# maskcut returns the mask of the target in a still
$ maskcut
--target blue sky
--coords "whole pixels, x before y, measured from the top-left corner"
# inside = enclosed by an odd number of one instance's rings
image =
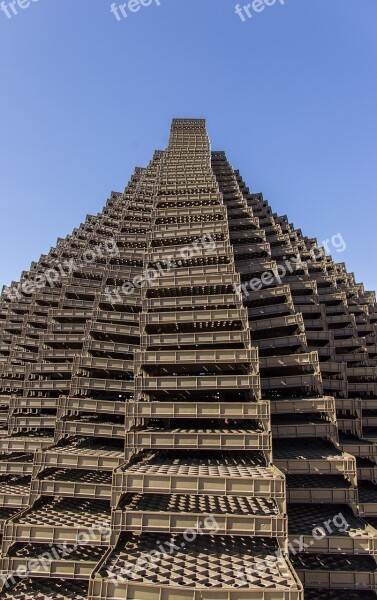
[[[276,212],[284,214],[306,234],[324,240],[339,232],[347,242],[347,250],[338,256],[369,289],[377,289],[375,264],[377,235],[377,76],[377,5],[375,0],[285,0],[242,22],[235,12],[235,0],[160,0],[118,21],[110,10],[111,0],[38,0],[9,19],[4,12],[0,12],[1,89],[0,166],[1,233],[0,238],[0,286],[20,277],[20,272],[85,219],[85,215],[100,211],[111,190],[123,190],[135,166],[146,166],[156,148],[166,147],[172,117],[206,117],[213,149],[224,150],[253,191],[262,191]]]

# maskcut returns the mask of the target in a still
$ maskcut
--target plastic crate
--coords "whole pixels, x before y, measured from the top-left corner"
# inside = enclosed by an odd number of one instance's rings
[[[228,427],[218,428],[210,426],[197,428],[185,428],[184,423],[180,426],[178,422],[174,428],[164,428],[156,426],[135,426],[125,433],[125,448],[162,449],[171,449],[175,448],[197,450],[203,449],[222,450],[242,450],[269,451],[271,447],[271,433],[262,431],[258,424],[250,426],[246,422],[242,427]]]
[[[139,533],[150,532],[183,533],[188,530],[198,530],[199,526],[207,534],[212,533],[213,527],[205,526],[207,516],[210,523],[212,516],[216,521],[216,535],[249,535],[263,537],[279,538],[282,548],[287,537],[287,520],[285,515],[281,514],[275,501],[271,499],[246,497],[227,497],[207,495],[189,495],[127,494],[112,514],[112,533],[131,532]]]
[[[326,554],[322,555],[310,554],[302,554],[292,557],[292,561],[297,573],[301,580],[305,588],[339,589],[343,590],[344,596],[348,598],[347,590],[377,590],[377,567],[375,559],[370,556],[350,556],[339,554]]]
[[[222,600],[238,600],[244,598],[250,600],[303,600],[302,587],[294,573],[291,564],[283,558],[278,558],[273,555],[278,549],[276,542],[249,538],[233,538],[212,536],[198,536],[194,542],[188,543],[180,536],[147,535],[136,538],[129,536],[122,538],[115,549],[107,555],[97,569],[94,578],[90,580],[89,595],[90,600],[115,600],[132,597],[136,600],[213,600],[214,596]],[[148,559],[150,549],[155,551],[157,540],[159,545],[172,543],[178,548],[173,555],[160,552],[153,564]],[[145,560],[146,566],[142,569],[137,567],[137,556]],[[265,571],[257,568],[262,563],[267,565]],[[128,570],[132,573],[129,577],[122,577],[122,571],[127,574]],[[239,560],[231,559],[235,554]]]
[[[38,473],[37,479],[34,479],[31,484],[31,497],[35,499],[40,496],[50,496],[74,498],[85,498],[103,500],[111,500],[111,494],[112,475],[108,471],[83,469],[56,468],[49,468]]]
[[[65,580],[87,581],[98,563],[103,557],[106,551],[106,547],[67,545],[51,545],[28,543],[16,543],[9,551],[8,555],[0,560],[0,569],[3,574],[9,573],[9,581],[17,571],[27,573],[29,578],[43,578],[50,580],[54,590],[55,580],[61,578]],[[4,585],[3,592],[8,588]]]
[[[301,439],[286,439],[275,439],[273,443],[273,451],[274,463],[284,474],[329,475],[343,475],[356,486],[357,482],[356,475],[356,459],[349,454],[343,452],[328,441],[315,438]]]
[[[356,516],[348,505],[306,504],[288,504],[288,525],[290,548],[290,552],[302,553],[335,554],[357,555],[362,554],[377,555],[377,530],[362,519]],[[336,515],[343,515],[339,520],[341,527],[336,527],[333,521]]]
[[[96,469],[111,471],[119,466],[125,461],[124,444],[122,443],[115,445],[115,442],[102,441],[95,438],[78,437],[63,439],[57,444],[36,452],[34,456],[33,475],[35,478],[40,471],[47,468]]]
[[[348,504],[356,507],[358,500],[357,488],[347,479],[341,475],[331,475],[287,474],[287,499],[290,504],[299,503]]]
[[[264,456],[260,453],[253,453],[247,456],[242,456],[234,452],[214,454],[202,452],[193,454],[177,450],[154,453],[148,453],[144,456],[137,457],[131,465],[125,465],[114,471],[113,478],[113,506],[116,506],[121,495],[127,493],[193,494],[209,494],[219,496],[247,496],[271,498],[280,503],[282,511],[284,512],[286,491],[285,486],[285,478],[281,472],[273,466],[267,466]]]
[[[126,403],[126,419],[128,423],[131,419],[148,418],[162,418],[217,419],[254,420],[262,422],[264,430],[268,431],[270,423],[270,403],[266,401],[241,403],[243,402],[197,402],[193,400],[177,402],[168,401],[156,402],[150,402],[140,399],[140,401],[130,401]]]
[[[99,546],[109,546],[111,517],[110,506],[109,502],[99,500],[43,497],[35,502],[33,506],[17,514],[4,524],[2,552],[3,556],[7,555],[10,547],[15,543],[72,544]]]

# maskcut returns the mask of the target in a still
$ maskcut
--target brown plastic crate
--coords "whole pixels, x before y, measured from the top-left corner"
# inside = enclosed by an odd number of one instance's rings
[[[247,312],[245,309],[235,308],[233,309],[217,309],[202,311],[204,310],[198,310],[174,312],[144,312],[140,314],[140,323],[141,327],[145,327],[154,325],[158,325],[162,327],[166,324],[184,324],[205,323],[215,321],[222,321],[234,323],[242,323],[243,327],[247,326]]]
[[[89,598],[94,599],[106,597],[113,600],[132,596],[137,600],[161,598],[172,600],[190,599],[195,600],[209,600],[213,598],[214,589],[217,596],[223,600],[246,598],[250,600],[302,600],[302,590],[289,562],[282,558],[274,558],[273,554],[278,547],[273,541],[258,541],[251,538],[221,538],[221,545],[219,549],[216,536],[200,536],[190,544],[186,543],[182,537],[158,536],[160,545],[171,541],[178,549],[174,555],[162,554],[156,559],[159,568],[156,576],[156,567],[148,563],[143,570],[134,567],[138,557],[147,558],[149,548],[153,550],[158,539],[150,535],[137,538],[129,536],[122,538],[113,552],[109,552],[98,568],[94,578],[90,581]],[[130,569],[132,575],[128,578],[117,577],[118,569]],[[255,569],[260,564],[266,564],[266,558],[269,564],[265,572]],[[232,561],[232,555],[237,548],[238,560]],[[198,567],[201,574],[197,577]],[[264,581],[269,581],[267,588]]]
[[[6,522],[4,526],[2,552],[3,556],[7,555],[10,547],[15,543],[72,544],[99,546],[109,546],[111,515],[109,502],[97,500],[64,498],[51,498],[45,497],[36,501],[32,507],[20,512]]]
[[[224,348],[220,349],[206,349],[182,350],[146,351],[137,350],[134,355],[134,361],[138,368],[149,365],[153,366],[157,364],[196,364],[200,365],[207,364],[221,364],[230,365],[234,364],[252,365],[256,373],[258,365],[258,352],[256,348],[245,348],[239,349]]]
[[[273,443],[273,463],[285,474],[337,475],[341,474],[356,486],[357,481],[356,476],[356,459],[349,454],[344,453],[327,440],[320,440],[316,438],[300,439],[286,439],[275,439]]]
[[[143,298],[142,306],[144,310],[175,309],[190,307],[193,310],[195,306],[202,307],[206,307],[211,308],[211,306],[228,305],[226,306],[241,308],[242,304],[241,299],[233,293],[222,293],[210,295],[206,294],[195,296],[168,296],[147,298]]]
[[[206,495],[189,495],[127,494],[112,514],[112,529],[114,534],[126,531],[139,533],[146,532],[158,532],[183,533],[189,529],[197,530],[200,525],[206,534],[211,533],[211,528],[203,526],[203,520],[212,516],[216,521],[216,534],[239,535],[249,535],[263,537],[279,538],[283,548],[287,537],[287,523],[286,516],[280,513],[276,502],[271,499],[244,497],[226,497]]]
[[[323,438],[337,441],[338,435],[338,431],[336,422],[327,420],[319,414],[304,413],[291,415],[287,414],[272,415],[272,425],[271,423],[272,433],[274,438],[303,438],[307,437],[314,438]]]
[[[290,548],[290,552],[307,553],[336,554],[340,552],[347,555],[367,554],[377,556],[377,531],[374,527],[355,515],[347,505],[307,504],[288,504],[288,524]],[[341,528],[335,526],[332,521],[336,515],[342,515],[347,526],[343,526],[343,519],[338,520],[342,524]],[[317,531],[317,535],[313,536],[313,532],[318,526],[324,530],[324,536]]]
[[[350,435],[341,435],[339,439],[340,446],[342,450],[350,454],[358,457],[367,458],[375,458],[377,461],[377,445],[371,441],[366,439],[358,439],[357,437]]]
[[[5,437],[0,437],[0,453],[21,452],[34,452],[40,448],[50,446],[53,442],[53,437],[50,436],[48,431],[41,430],[37,432],[29,432],[26,434],[16,434]]]
[[[296,335],[280,336],[261,339],[256,339],[252,337],[253,341],[253,345],[257,346],[259,349],[261,357],[267,354],[280,354],[282,350],[286,350],[285,354],[290,354],[298,349],[300,352],[304,352],[308,350],[308,344],[306,334],[300,333]]]
[[[31,482],[31,497],[35,499],[40,496],[50,496],[76,498],[85,498],[103,500],[111,500],[111,492],[112,474],[107,471],[83,469],[55,468],[49,468],[38,473],[38,477]]]
[[[243,402],[197,402],[193,400],[176,402],[172,401],[154,402],[143,401],[143,398],[139,401],[130,401],[126,403],[126,419],[128,423],[130,419],[143,418],[168,418],[227,419],[244,420],[242,419],[261,421],[265,430],[268,431],[270,423],[270,403],[266,401],[241,403]]]
[[[111,471],[121,465],[125,461],[124,444],[119,444],[98,440],[94,438],[75,437],[61,440],[58,444],[36,452],[34,456],[33,476],[36,477],[40,471],[46,468],[96,469],[104,471]]]
[[[306,503],[347,504],[356,506],[358,501],[357,487],[352,486],[351,482],[341,475],[335,475],[287,474],[287,501],[292,504],[295,503]]]
[[[13,453],[0,455],[0,474],[27,475],[31,475],[33,468],[33,453],[28,453],[17,452]]]
[[[211,425],[192,428],[185,428],[183,423],[180,427],[179,423],[173,428],[165,428],[151,425],[147,426],[139,425],[131,428],[125,435],[125,448],[162,449],[178,448],[187,449],[241,450],[269,451],[271,447],[271,434],[264,431],[256,424],[251,427],[246,423],[240,427],[224,425],[221,429]]]
[[[178,288],[191,288],[205,286],[217,288],[218,287],[224,288],[226,286],[232,286],[239,284],[239,275],[235,273],[224,273],[221,277],[221,281],[219,281],[219,275],[215,274],[201,275],[202,274],[181,277],[179,274],[167,274],[166,276],[157,278],[154,281],[153,290],[162,290],[165,288],[173,289]],[[146,295],[146,288],[143,288],[143,295]]]
[[[55,432],[55,442],[59,441],[63,437],[80,436],[95,437],[111,439],[115,438],[120,439],[124,439],[125,431],[125,425],[120,421],[116,422],[116,421],[105,420],[105,416],[92,414],[94,415],[82,415],[79,417],[66,418],[57,422]]]
[[[178,450],[153,453],[148,453],[144,456],[138,457],[130,466],[126,464],[113,472],[113,506],[117,505],[118,499],[122,494],[129,493],[194,494],[207,494],[225,496],[247,496],[271,498],[281,503],[282,511],[285,505],[285,479],[281,472],[273,466],[267,466],[264,456],[260,453],[254,453],[244,456],[234,452],[221,452],[215,455],[209,452],[201,452],[194,455]]]
[[[318,413],[323,413],[328,415],[333,420],[335,420],[335,402],[333,397],[323,396],[318,398],[298,398],[278,400],[271,399],[270,403],[271,405],[271,414],[275,415],[282,414],[302,414],[309,413],[313,414]]]
[[[130,393],[134,391],[134,382],[127,380],[106,379],[87,377],[80,377],[74,376],[68,386],[72,391],[72,395],[78,394],[78,395],[88,390],[93,390],[107,392],[128,392]]]
[[[208,375],[196,377],[197,376],[184,376],[178,376],[142,377],[140,376],[135,378],[135,391],[146,391],[144,392],[163,390],[219,390],[223,389],[232,390],[245,390],[250,389],[257,394],[260,387],[260,380],[259,375],[220,375],[216,376]]]
[[[121,401],[104,400],[89,398],[65,397],[63,396],[58,399],[58,417],[61,418],[65,415],[72,413],[89,413],[102,414],[125,415],[126,407],[126,403]]]
[[[0,569],[3,574],[8,573],[10,580],[14,573],[24,571],[31,578],[45,578],[51,581],[52,587],[54,587],[54,580],[59,578],[83,581],[89,580],[91,574],[106,552],[106,548],[102,547],[69,545],[51,545],[27,543],[16,543],[10,550],[7,556],[0,559]],[[6,584],[3,589],[7,589]],[[50,558],[46,558],[49,554]]]
[[[358,487],[359,497],[359,501],[360,505],[359,508],[361,516],[372,517],[377,517],[377,487],[374,483],[365,481],[360,481]]]
[[[30,487],[31,477],[28,475],[16,475],[8,473],[0,476],[0,507],[16,507],[20,510],[29,504]]]
[[[201,344],[216,345],[223,346],[229,344],[239,344],[247,347],[250,339],[250,335],[248,330],[240,331],[220,331],[196,333],[152,334],[148,335],[144,333],[141,337],[141,348],[167,345],[172,346],[183,346],[188,345],[193,346]]]
[[[292,561],[297,573],[301,580],[305,588],[343,589],[344,597],[348,597],[347,590],[377,590],[377,567],[375,559],[370,556],[348,556],[340,554],[302,554],[292,557]]]

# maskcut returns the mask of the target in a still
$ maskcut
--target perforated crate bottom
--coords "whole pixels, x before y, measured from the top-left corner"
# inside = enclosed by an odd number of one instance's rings
[[[334,446],[331,442],[317,438],[297,439],[283,439],[273,439],[273,454],[275,460],[284,459],[296,459],[319,460],[342,456],[342,452],[336,448]]]
[[[8,494],[25,495],[29,495],[30,489],[31,476],[25,476],[13,475],[9,474],[0,476],[0,494]]]
[[[296,570],[310,570],[331,571],[364,572],[377,572],[377,566],[375,560],[370,556],[360,555],[322,554],[303,554],[292,555],[291,560]]]
[[[15,520],[15,524],[56,526],[75,527],[92,527],[100,522],[103,526],[107,525],[110,526],[110,503],[106,501],[81,499],[77,500],[69,498],[60,499],[56,498],[50,498],[45,501],[40,501],[26,513]]]
[[[231,452],[197,452],[193,453],[176,450],[172,451],[164,451],[148,454],[126,468],[128,473],[170,475],[175,475],[210,476],[246,478],[260,477],[268,479],[272,479],[277,476],[270,468],[266,466],[265,460],[262,454],[257,452],[250,454]]]
[[[310,475],[302,474],[292,475],[288,474],[286,477],[287,485],[288,489],[306,488],[325,489],[346,489],[351,488],[351,483],[341,475]],[[377,492],[376,497],[377,499]]]
[[[359,496],[359,501],[362,503],[377,503],[377,486],[368,481],[360,481],[358,486]]]
[[[68,452],[73,455],[100,456],[114,458],[124,459],[124,449],[110,440],[108,444],[92,438],[80,437],[76,436],[66,441],[66,440],[48,449],[48,453],[59,454]]]
[[[28,463],[33,463],[33,454],[29,453],[16,452],[12,453],[3,455],[0,456],[0,464],[3,463],[15,463],[13,464],[21,463],[19,464]]]
[[[330,530],[326,529],[327,536],[339,536],[360,535],[366,533],[366,526],[365,522],[355,516],[348,506],[333,504],[329,505],[315,504],[288,504],[288,522],[289,534],[293,534],[312,535],[313,530],[317,527],[323,526],[327,521],[332,519],[337,515],[341,514],[349,527],[345,532],[340,530],[344,528],[331,527]]]
[[[341,446],[345,446],[345,450],[347,450],[347,445],[351,445],[352,446],[356,445],[362,447],[372,447],[374,443],[370,441],[365,439],[361,439],[355,436],[350,434],[348,435],[341,432],[340,431],[339,438],[339,442]]]
[[[154,534],[137,536],[124,535],[100,572],[102,578],[127,582],[191,588],[257,588],[263,590],[288,590],[297,586],[286,561],[276,555],[279,546],[270,538],[261,538],[199,535],[190,542],[183,536],[159,535]],[[149,556],[153,551],[153,562]]]
[[[20,511],[20,508],[10,507],[6,507],[0,506],[0,521],[2,520],[6,520],[10,518],[18,512]]]
[[[376,463],[371,460],[364,458],[356,457],[356,460],[357,468],[376,468]]]
[[[52,560],[88,561],[97,563],[101,560],[107,549],[93,546],[77,545],[71,545],[67,544],[59,545],[24,543],[17,543],[12,546],[8,556],[12,558],[21,558],[34,559],[42,557],[46,560],[46,553],[50,554]]]
[[[279,510],[274,501],[269,499],[258,498],[223,496],[173,494],[169,495],[155,494],[128,494],[119,506],[119,510],[136,511],[140,511],[194,513],[203,513],[251,515],[275,516],[279,514]]]
[[[69,580],[57,579],[59,580],[49,579],[25,579],[20,581],[10,588],[3,590],[0,596],[1,600],[87,600],[88,587],[88,583],[84,582]]]
[[[103,484],[111,486],[112,480],[112,476],[111,472],[97,470],[99,471],[76,469],[65,469],[51,468],[44,471],[39,477],[43,480],[54,481],[75,482],[97,484]]]

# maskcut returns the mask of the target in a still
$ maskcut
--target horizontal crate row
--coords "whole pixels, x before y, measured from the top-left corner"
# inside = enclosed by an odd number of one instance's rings
[[[269,430],[270,426],[270,404],[268,401],[252,402],[217,402],[213,401],[205,402],[195,401],[193,398],[186,401],[165,401],[157,402],[149,401],[141,395],[136,394],[137,401],[128,401],[125,406],[127,423],[133,419],[159,419],[163,418],[172,419],[180,419],[184,418],[193,419],[215,419],[250,420],[261,421],[265,430]]]
[[[125,433],[125,448],[154,449],[172,449],[176,448],[196,450],[205,449],[220,450],[238,450],[269,451],[271,447],[271,434],[262,430],[258,424],[254,426],[245,424],[237,427],[225,426],[221,429],[212,428],[204,429],[187,429],[179,425],[173,428],[152,426],[137,426],[133,427]]]
[[[120,496],[125,493],[182,494],[208,494],[226,496],[248,496],[278,499],[284,502],[285,494],[285,479],[282,473],[273,466],[267,466],[262,454],[250,453],[241,460],[241,456],[236,453],[225,453],[220,456],[202,452],[192,456],[188,453],[176,450],[151,453],[142,456],[130,465],[123,465],[113,473],[113,490],[116,496]]]

